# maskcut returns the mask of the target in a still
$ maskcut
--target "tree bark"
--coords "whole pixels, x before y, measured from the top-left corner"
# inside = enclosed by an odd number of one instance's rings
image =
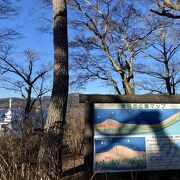
[[[171,86],[170,78],[171,80],[169,69],[169,64],[168,53],[166,49],[166,41],[164,38],[163,43],[163,51],[164,63],[163,61],[165,68],[165,80],[166,86],[167,94],[172,95]]]
[[[52,0],[53,6],[53,19],[54,25],[53,29],[54,47],[54,73],[53,86],[51,98],[50,103],[48,110],[48,115],[45,126],[45,130],[44,139],[42,147],[40,151],[40,160],[44,167],[48,176],[57,179],[61,176],[62,172],[62,154],[63,136],[65,120],[67,103],[68,91],[68,44],[67,21],[67,9],[65,0]]]
[[[170,78],[169,69],[169,64],[168,63],[170,62],[166,61],[164,62],[165,66],[166,73],[165,77],[165,80],[167,92],[167,94],[172,95],[171,86]]]
[[[26,101],[25,114],[25,120],[28,120],[30,115],[31,110],[31,106],[32,98],[31,100],[32,92],[32,87],[30,84],[27,90],[27,97]]]
[[[174,2],[171,0],[164,0],[164,2],[165,6],[171,9],[173,9],[179,11],[180,11],[180,4],[179,0],[176,0],[176,2]]]
[[[126,74],[122,73],[120,73],[121,79],[122,77],[122,83],[125,96],[126,95],[134,95],[135,94],[134,89],[134,83],[132,83],[132,87],[131,88],[130,81],[128,81],[128,77],[127,79]],[[132,79],[130,80],[134,81],[134,79]],[[131,77],[133,78],[133,76]]]

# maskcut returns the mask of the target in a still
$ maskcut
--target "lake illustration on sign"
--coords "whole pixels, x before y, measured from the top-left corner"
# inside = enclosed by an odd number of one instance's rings
[[[112,137],[110,138],[105,138],[95,139],[95,145],[94,168],[95,171],[100,171],[102,170],[103,172],[107,171],[131,170],[142,169],[146,169],[146,155],[145,142],[145,138],[143,137]]]
[[[97,109],[99,108],[95,108],[94,111],[94,127],[95,131],[101,134],[108,135],[108,134],[112,135],[139,134],[145,133],[156,132],[161,130],[172,126],[178,124],[176,123],[180,123],[180,108],[160,109],[130,109],[122,108],[112,109],[108,108],[108,109],[103,108]]]

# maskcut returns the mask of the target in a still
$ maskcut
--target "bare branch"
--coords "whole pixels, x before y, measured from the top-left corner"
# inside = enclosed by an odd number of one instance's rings
[[[162,10],[161,12],[151,9],[150,11],[158,15],[163,16],[174,19],[180,19],[180,15],[173,14],[166,12],[168,11]]]

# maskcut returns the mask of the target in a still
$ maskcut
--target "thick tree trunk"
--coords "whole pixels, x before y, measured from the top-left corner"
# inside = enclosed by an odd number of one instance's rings
[[[62,172],[62,152],[63,136],[65,120],[68,92],[68,46],[67,23],[67,15],[66,0],[53,0],[53,10],[54,26],[53,30],[54,40],[54,73],[53,88],[50,103],[48,110],[48,115],[45,126],[45,137],[43,145],[40,151],[40,159],[42,165],[42,162],[46,172],[48,176],[52,178],[57,179],[61,176]]]
[[[129,80],[128,79],[126,76],[126,74],[122,73],[120,73],[121,79],[122,77],[122,83],[125,96],[126,95],[134,95],[135,94],[134,89],[134,84],[133,82],[132,87],[130,81],[134,80],[133,79]]]

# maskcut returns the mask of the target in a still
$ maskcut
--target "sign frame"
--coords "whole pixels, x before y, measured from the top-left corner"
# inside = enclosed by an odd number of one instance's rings
[[[79,102],[81,103],[85,103],[85,120],[84,137],[83,141],[84,153],[84,162],[86,169],[88,173],[93,174],[93,167],[94,141],[94,136],[93,117],[93,108],[95,103],[155,103],[176,104],[180,104],[180,95],[126,95],[122,96],[114,95],[88,95],[80,94],[79,98]]]

